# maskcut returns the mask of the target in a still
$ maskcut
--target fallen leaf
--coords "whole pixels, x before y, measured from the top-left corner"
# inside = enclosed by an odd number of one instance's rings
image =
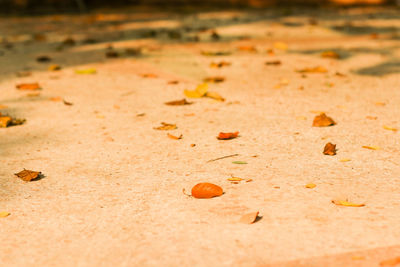
[[[288,50],[288,46],[287,43],[281,42],[275,42],[273,46],[274,46],[275,49],[281,50],[285,51]]]
[[[19,90],[40,90],[41,88],[41,86],[37,83],[23,83],[25,84],[20,84],[16,85],[16,88]]]
[[[201,54],[205,56],[227,56],[232,54],[231,52],[227,51],[201,51]]]
[[[332,155],[330,156],[336,155],[336,144],[333,144],[329,142],[329,143],[326,144],[324,148],[323,154],[328,155]]]
[[[57,102],[62,101],[62,98],[60,97],[50,97],[49,100],[52,101]]]
[[[12,119],[11,117],[7,116],[0,116],[0,128],[5,128],[9,126],[10,126]]]
[[[274,66],[281,65],[282,64],[280,60],[275,60],[273,61],[269,61],[265,62],[265,65],[276,65]]]
[[[245,179],[237,177],[232,177],[227,179],[229,181],[239,182]]]
[[[164,103],[167,105],[175,106],[184,105],[188,105],[193,104],[193,102],[189,102],[184,98],[185,99],[172,101],[166,102]]]
[[[332,126],[336,124],[332,118],[328,117],[325,113],[320,113],[322,114],[318,115],[314,118],[312,126],[315,127],[323,127]]]
[[[336,205],[342,206],[353,207],[362,207],[366,205],[364,204],[360,204],[349,202],[346,200],[347,201],[341,200],[332,200],[332,204],[333,203]]]
[[[62,41],[62,45],[69,46],[73,46],[77,43],[76,42],[73,38],[69,37],[68,37]]]
[[[249,164],[247,162],[243,161],[234,161],[231,163],[236,164]]]
[[[306,183],[305,187],[311,189],[315,188],[317,186],[315,184],[311,183],[307,184]]]
[[[217,135],[217,139],[222,140],[226,140],[233,139],[237,137],[238,137],[239,132],[237,130],[236,132],[232,132],[226,133],[220,132],[218,136]]]
[[[252,182],[254,180],[252,179],[248,179],[244,182]]]
[[[50,62],[51,60],[51,58],[47,56],[43,55],[45,56],[38,56],[36,59],[37,62],[43,63]]]
[[[162,126],[156,127],[153,129],[160,130],[172,130],[177,129],[177,126],[175,124],[171,124],[163,122],[161,122]]]
[[[345,77],[348,76],[344,74],[339,72],[336,72],[335,75],[341,77]]]
[[[157,78],[158,76],[158,75],[150,73],[145,73],[147,74],[141,74],[141,77],[146,78]]]
[[[339,162],[348,162],[352,160],[348,158],[342,158],[344,159],[340,159]]]
[[[217,93],[215,92],[208,91],[205,95],[207,97],[214,99],[218,101],[223,101],[221,102],[225,101],[225,99]]]
[[[302,73],[325,73],[329,71],[325,68],[321,66],[315,66],[317,67],[302,68],[304,69],[297,70],[297,72]]]
[[[64,105],[72,106],[74,104],[65,100],[63,100]]]
[[[61,70],[61,66],[57,64],[52,64],[54,65],[50,65],[48,69],[50,71],[57,71]]]
[[[218,83],[223,82],[225,81],[225,77],[220,76],[217,76],[213,77],[208,77],[203,80],[203,81],[207,83],[207,82],[212,83]]]
[[[175,136],[171,134],[168,133],[167,136],[172,139],[177,140],[178,140],[182,139],[183,135],[182,134],[179,136]]]
[[[325,58],[329,58],[338,59],[340,58],[340,55],[337,53],[333,51],[325,51],[321,53],[321,57]]]
[[[214,62],[210,63],[210,67],[213,68],[220,68],[228,66],[232,65],[231,64],[230,62],[223,61],[216,63]]]
[[[208,85],[207,83],[203,83],[203,84],[198,85],[195,90],[184,90],[184,93],[187,97],[192,98],[199,98],[205,96],[208,90]]]
[[[194,186],[191,191],[192,196],[196,198],[211,198],[215,197],[220,196],[223,194],[223,190],[220,186],[210,183],[199,183]]]
[[[378,106],[384,106],[387,104],[383,102],[376,102],[375,105]]]
[[[257,218],[259,214],[258,210],[257,212],[254,212],[243,215],[240,219],[239,222],[246,224],[254,224],[252,223],[256,222]]]
[[[24,170],[18,173],[15,173],[15,175],[25,181],[31,181],[40,177],[41,173],[42,172],[33,171],[24,169]]]
[[[399,130],[397,128],[393,128],[385,125],[382,127],[387,130],[394,131],[392,132],[396,132]]]
[[[196,144],[192,144],[189,146],[194,147],[196,146]]]
[[[362,148],[373,150],[378,150],[381,148],[378,146],[362,146]]]
[[[400,257],[395,257],[397,258],[394,258],[386,260],[380,262],[380,266],[393,266],[400,265]]]
[[[10,213],[5,211],[1,211],[0,214],[0,218],[4,218],[9,216],[10,214]]]
[[[77,74],[81,74],[85,75],[90,74],[96,74],[97,72],[97,70],[93,68],[87,68],[89,69],[85,69],[75,70],[76,75]]]
[[[176,80],[171,80],[173,81],[168,81],[168,84],[177,84],[180,82]]]
[[[255,53],[257,52],[257,49],[253,46],[243,45],[245,46],[239,46],[238,49],[240,51],[245,51]]]
[[[108,50],[110,51],[106,51],[105,56],[108,58],[115,58],[119,57],[119,53],[118,52],[113,50]]]

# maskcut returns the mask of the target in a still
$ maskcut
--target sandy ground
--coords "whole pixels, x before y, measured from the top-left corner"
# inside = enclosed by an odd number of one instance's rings
[[[398,10],[389,9],[303,10],[278,9],[179,13],[130,10],[83,16],[53,16],[0,19],[1,46],[0,59],[0,102],[3,113],[28,120],[24,125],[0,129],[0,211],[11,212],[8,217],[0,218],[0,262],[3,266],[378,266],[381,261],[400,256],[400,150],[399,133],[382,127],[400,128],[400,22]],[[206,98],[190,100],[195,104],[184,106],[166,106],[164,102],[184,98],[183,89],[194,89],[207,76],[225,76],[226,82],[208,85],[225,98],[225,103]],[[211,182],[223,187],[225,194],[214,199],[193,199],[182,194],[198,182]],[[40,171],[46,176],[38,181],[24,182],[13,175],[24,168]],[[314,116],[324,110],[338,125],[323,128],[311,127]],[[15,89],[16,83],[39,82],[43,88],[37,96]],[[263,218],[252,225],[238,223],[241,215],[258,210]],[[302,75],[295,70],[323,65],[329,72]],[[331,204],[332,199],[345,199],[366,205],[358,208]],[[337,156],[323,156],[322,151],[327,141],[337,144]],[[240,131],[240,137],[221,142],[215,138],[221,132]],[[118,59],[105,58],[105,50],[110,43],[122,55]],[[161,122],[176,123],[179,129],[169,131],[154,130]],[[231,51],[231,56],[203,56],[200,51]],[[320,52],[334,49],[342,59],[321,58]],[[78,44],[59,50],[60,42],[69,37],[74,38]],[[274,49],[274,56],[267,52],[278,41],[289,45],[287,50]],[[226,181],[231,175],[254,180],[237,184]],[[125,48],[143,48],[140,56],[124,55]],[[219,69],[211,68],[208,64],[223,60],[233,64]],[[95,75],[78,75],[75,69],[96,68]],[[213,42],[206,27],[217,30],[222,39]],[[36,56],[51,56],[52,62],[37,63]],[[50,101],[50,97],[60,97],[74,104],[70,107],[59,101]],[[30,77],[16,77],[16,71],[31,70]],[[239,51],[239,46],[254,46],[258,52]],[[48,71],[48,66],[55,63],[64,68],[57,72]],[[208,160],[232,154],[239,156],[208,162]],[[280,66],[265,65],[266,61],[281,60]],[[166,133],[183,136],[182,140],[171,140]],[[97,39],[97,44],[83,44],[86,38]],[[368,150],[361,146],[379,146],[380,150]],[[246,161],[245,165],[232,164],[233,160]],[[304,188],[307,183],[317,184],[314,189]],[[154,74],[158,77],[143,78],[142,74]],[[199,42],[192,42],[194,36],[199,36]],[[179,84],[168,84],[176,79]]]

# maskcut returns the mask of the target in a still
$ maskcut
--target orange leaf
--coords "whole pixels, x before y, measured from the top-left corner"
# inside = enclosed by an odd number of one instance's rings
[[[34,180],[40,177],[41,173],[42,172],[38,172],[24,169],[24,170],[18,173],[15,173],[15,175],[25,181],[29,181]]]
[[[339,59],[340,57],[341,56],[337,53],[333,51],[325,51],[321,53],[321,57],[328,58]]]
[[[385,260],[380,262],[380,266],[395,266],[400,264],[400,257],[396,257],[396,258]]]
[[[257,49],[253,46],[249,46],[243,45],[245,46],[240,46],[239,45],[238,50],[242,51],[253,52],[253,53],[257,52]]]
[[[312,126],[317,127],[321,127],[332,126],[336,124],[332,118],[328,117],[325,113],[321,113],[321,114],[316,116],[314,119]]]
[[[216,63],[214,62],[210,63],[210,67],[213,68],[221,68],[226,66],[230,66],[231,64],[230,62],[223,61]]]
[[[217,139],[222,140],[227,140],[232,139],[238,137],[239,132],[237,131],[238,132],[234,132],[226,133],[220,132],[217,138]]]
[[[179,136],[175,136],[171,134],[168,133],[167,136],[172,139],[177,140],[182,139],[183,135],[182,134]]]
[[[39,84],[37,83],[28,83],[26,84],[20,84],[16,85],[16,88],[19,90],[40,90],[41,88]]]
[[[156,127],[153,129],[160,130],[172,130],[177,129],[177,126],[175,124],[171,124],[163,122],[161,122],[162,125],[158,127]]]
[[[181,100],[169,101],[170,102],[165,102],[166,105],[170,105],[174,106],[181,105],[189,105],[193,103],[194,102],[188,102],[185,98]]]
[[[305,187],[311,189],[315,188],[317,186],[315,184],[311,183],[307,184],[306,183]]]
[[[332,200],[332,204],[333,203],[336,205],[342,206],[353,207],[362,207],[366,205],[364,204],[360,204],[349,202],[346,200],[347,201],[341,200]]]
[[[240,221],[241,223],[250,224],[254,223],[257,219],[259,212],[257,211],[258,212],[254,212],[243,215],[240,219]]]
[[[324,148],[323,154],[328,155],[332,155],[330,156],[336,155],[336,144],[328,143],[327,143]]]
[[[217,76],[213,77],[208,77],[203,80],[205,82],[213,83],[217,83],[224,82],[225,81],[225,77],[220,76]]]
[[[210,183],[199,183],[194,186],[191,191],[193,197],[198,198],[211,198],[215,197],[220,196],[223,194],[223,190],[220,186]]]
[[[304,69],[297,70],[297,72],[304,73],[325,73],[329,71],[325,68],[321,66],[315,66],[317,67],[302,68]]]

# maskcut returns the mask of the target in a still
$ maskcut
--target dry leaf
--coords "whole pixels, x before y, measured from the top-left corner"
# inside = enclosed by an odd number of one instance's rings
[[[397,258],[394,258],[386,260],[380,262],[380,266],[393,266],[400,265],[400,257],[395,257]]]
[[[199,98],[204,97],[208,90],[208,85],[207,83],[203,83],[203,84],[198,85],[195,90],[184,90],[184,93],[187,97],[192,98]]]
[[[177,126],[175,124],[171,124],[163,122],[161,122],[162,126],[156,127],[153,129],[160,130],[172,130],[177,129]]]
[[[279,60],[275,60],[273,61],[269,61],[265,62],[265,65],[273,65],[278,66],[276,65],[281,65],[281,61]]]
[[[217,76],[213,77],[208,77],[203,80],[203,81],[207,83],[207,82],[212,83],[218,83],[223,82],[225,81],[225,77],[220,76]]]
[[[338,59],[340,58],[340,55],[337,53],[333,51],[325,51],[321,53],[321,57],[325,58],[329,58]]]
[[[51,58],[47,56],[43,55],[45,56],[40,56],[36,58],[36,61],[42,63],[50,62],[51,60]]]
[[[115,58],[119,57],[119,53],[113,50],[108,50],[110,51],[106,51],[105,56],[108,58]]]
[[[339,162],[348,162],[352,160],[348,158],[342,158],[344,159],[340,159]]]
[[[302,68],[304,69],[297,70],[297,72],[304,73],[325,73],[329,71],[325,68],[321,66],[315,66],[317,67]]]
[[[306,183],[305,187],[311,189],[315,188],[317,186],[315,184],[311,183],[307,184]]]
[[[84,75],[87,74],[85,75],[90,74],[96,74],[97,72],[97,70],[93,68],[88,68],[90,69],[85,69],[75,70],[76,75],[77,74],[82,74]]]
[[[10,213],[5,211],[1,211],[0,214],[0,218],[4,218],[9,216],[10,214]]]
[[[349,202],[346,200],[347,201],[341,200],[332,200],[332,204],[333,203],[336,205],[342,206],[353,207],[362,207],[366,205],[364,204],[360,204]]]
[[[326,115],[325,113],[321,113],[321,114],[316,116],[314,119],[312,126],[315,127],[323,127],[332,126],[336,124],[333,119],[327,116]]]
[[[384,106],[387,104],[383,102],[376,102],[375,105],[378,106]]]
[[[329,142],[329,143],[326,144],[324,148],[323,154],[328,155],[332,155],[330,156],[336,155],[336,144],[333,144]]]
[[[15,173],[15,175],[25,181],[31,181],[36,179],[40,177],[41,173],[42,172],[38,172],[24,169],[24,170],[18,173]]]
[[[230,62],[223,61],[216,63],[214,62],[210,63],[210,67],[213,68],[221,68],[226,66],[230,66],[231,64]]]
[[[227,179],[229,181],[235,182],[239,182],[245,179],[237,177],[236,177],[232,177]]]
[[[140,75],[144,78],[155,78],[159,77],[155,74],[149,73],[145,73],[147,74],[142,74]]]
[[[288,49],[288,45],[286,43],[282,42],[275,42],[273,46],[274,46],[275,49],[282,50],[286,51]]]
[[[251,224],[255,222],[256,221],[259,214],[258,210],[257,212],[254,212],[246,214],[241,217],[239,221],[242,223],[249,224]]]
[[[5,128],[11,125],[12,119],[11,117],[7,116],[0,116],[0,128]]]
[[[378,150],[381,148],[377,146],[362,146],[362,148],[373,150]]]
[[[226,133],[220,132],[218,136],[217,135],[217,139],[222,140],[227,140],[232,139],[238,137],[239,132],[237,131],[238,132],[234,132]]]
[[[172,80],[167,82],[169,83],[167,84],[177,84],[180,82],[176,80]]]
[[[189,146],[194,147],[196,146],[196,144],[192,144]]]
[[[48,69],[50,71],[57,71],[61,70],[61,66],[57,64],[52,64],[54,65],[50,65]]]
[[[394,131],[392,132],[396,132],[399,130],[397,128],[393,128],[385,125],[382,127],[387,130]]]
[[[220,196],[223,194],[223,190],[220,186],[210,183],[199,183],[194,186],[191,191],[192,196],[196,198],[211,198],[215,197]]]
[[[175,106],[184,105],[189,105],[193,103],[194,102],[189,102],[184,98],[185,99],[172,101],[166,102],[164,103],[167,105]]]
[[[59,102],[57,101],[62,101],[62,98],[60,97],[50,97],[49,100],[52,101]]]
[[[243,45],[245,46],[239,46],[238,49],[240,51],[244,51],[256,53],[257,51],[257,49],[253,46],[249,46]]]
[[[182,134],[178,137],[168,133],[167,136],[172,139],[177,140],[178,140],[182,139],[183,135]]]
[[[20,84],[16,85],[16,88],[19,90],[40,90],[41,88],[41,86],[37,83],[23,83],[25,84]]]
[[[219,101],[223,101],[222,102],[226,100],[221,96],[218,93],[209,91],[209,92],[206,93],[205,96]]]
[[[205,56],[226,56],[231,55],[231,52],[227,51],[201,51],[201,54]]]
[[[65,100],[63,100],[64,105],[72,106],[74,104]]]

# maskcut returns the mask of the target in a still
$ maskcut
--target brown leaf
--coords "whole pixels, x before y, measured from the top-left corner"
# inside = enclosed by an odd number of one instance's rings
[[[108,58],[115,58],[119,57],[119,53],[113,50],[108,50],[110,51],[106,51],[105,56]]]
[[[252,223],[256,222],[257,218],[259,214],[259,211],[255,212],[254,212],[246,214],[241,217],[239,221],[242,223],[247,224],[254,224]]]
[[[145,73],[147,74],[142,74],[140,75],[144,78],[157,78],[158,76],[158,75],[150,73]]]
[[[167,136],[172,139],[177,140],[178,140],[182,139],[183,135],[182,134],[179,136],[175,136],[171,134],[168,133]]]
[[[44,63],[52,61],[50,60],[52,59],[48,56],[44,55],[42,56],[38,56],[36,59],[37,62]]]
[[[386,260],[380,262],[380,266],[393,266],[400,265],[400,256],[398,257]]]
[[[71,106],[74,104],[65,100],[63,100],[63,103],[66,105]]]
[[[276,60],[272,61],[269,61],[265,62],[265,65],[277,65],[275,66],[280,65],[282,64],[280,60]]]
[[[48,69],[50,71],[57,71],[61,70],[61,66],[57,64],[52,64],[54,65],[50,65]]]
[[[177,129],[177,126],[175,124],[171,124],[163,122],[161,122],[162,125],[158,127],[156,127],[153,129],[160,130],[172,130]]]
[[[5,128],[11,125],[12,119],[11,117],[7,116],[0,116],[0,128]]]
[[[24,170],[18,173],[15,173],[15,175],[25,181],[31,181],[40,178],[41,172],[33,171],[24,169]]]
[[[205,82],[213,83],[217,83],[224,82],[225,81],[225,77],[220,76],[217,76],[213,77],[208,77],[203,80]]]
[[[220,186],[210,183],[199,183],[194,186],[191,191],[192,196],[196,198],[211,198],[215,197],[220,196],[223,194],[223,190]]]
[[[76,42],[73,38],[69,37],[68,37],[62,41],[62,45],[69,46],[73,46],[77,43]]]
[[[221,62],[217,62],[217,63],[214,62],[210,63],[210,67],[213,68],[221,68],[226,66],[230,66],[231,64],[230,62],[222,61]]]
[[[325,73],[329,71],[325,68],[321,66],[315,66],[317,67],[302,68],[304,69],[297,70],[297,72],[304,73]]]
[[[366,149],[373,150],[378,150],[381,148],[377,146],[363,146],[361,147]]]
[[[189,102],[184,98],[185,99],[172,101],[166,102],[164,103],[167,105],[175,106],[184,105],[188,105],[193,104],[193,102]]]
[[[37,83],[23,83],[25,84],[20,84],[16,85],[16,88],[19,90],[40,90],[41,88],[41,86]]]
[[[169,83],[167,84],[177,84],[180,82],[176,80],[172,80],[167,82]]]
[[[340,58],[340,55],[337,53],[333,51],[325,51],[321,53],[321,57],[325,58],[329,58],[338,59]]]
[[[332,126],[336,124],[332,118],[328,117],[325,113],[321,113],[321,114],[316,116],[314,119],[312,126],[317,127],[323,127]]]
[[[336,144],[333,144],[329,142],[329,143],[326,144],[324,148],[323,154],[328,155],[332,155],[330,156],[336,155]]]
[[[227,140],[232,139],[238,137],[239,132],[237,131],[238,132],[234,132],[226,133],[220,132],[218,136],[217,135],[217,139],[222,140]]]

